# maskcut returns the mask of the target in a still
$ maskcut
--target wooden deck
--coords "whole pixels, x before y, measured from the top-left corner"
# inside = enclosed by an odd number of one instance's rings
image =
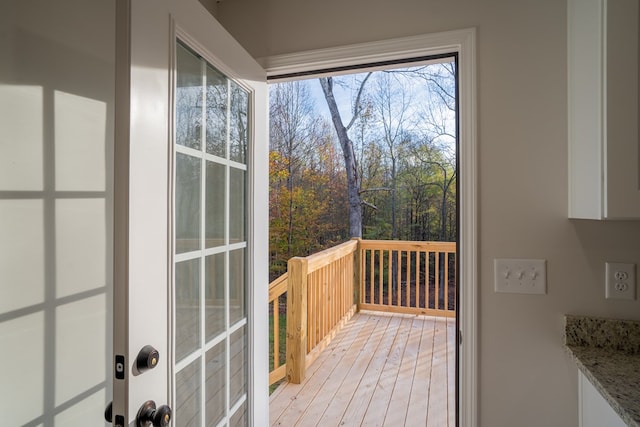
[[[455,427],[455,319],[438,317],[362,312],[355,314],[313,364],[307,368],[306,379],[299,385],[284,383],[270,397],[270,426],[438,426]]]

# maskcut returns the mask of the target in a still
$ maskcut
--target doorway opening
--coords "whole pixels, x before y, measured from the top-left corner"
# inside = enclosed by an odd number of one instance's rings
[[[368,310],[358,340],[345,339],[331,347],[320,338],[329,351],[346,351],[354,346],[358,355],[344,357],[349,369],[336,365],[315,367],[315,384],[342,384],[317,395],[334,395],[317,420],[359,424],[372,416],[400,425],[410,417],[451,426],[456,425],[458,376],[456,315],[460,298],[458,251],[459,235],[459,154],[458,53],[445,54],[280,75],[270,88],[270,278],[277,286],[291,257],[306,257],[315,253],[329,254],[342,242],[353,237],[362,238],[355,250],[355,302],[357,309]],[[283,329],[276,326],[286,323],[288,304],[277,298],[270,307],[272,352],[271,371],[278,369],[280,355],[286,353]],[[294,423],[318,413],[311,400],[301,412],[301,399],[296,394],[297,406],[272,410],[271,422]],[[332,274],[324,275],[322,293],[333,292]],[[376,317],[378,312],[404,314],[403,321]],[[275,399],[291,400],[292,388],[284,392],[279,387]],[[372,321],[377,325],[368,336],[363,332]],[[319,313],[320,329],[325,328],[323,315]],[[313,336],[313,318],[306,323]],[[324,361],[318,354],[316,364]],[[311,306],[309,317],[315,317]],[[288,418],[294,412],[296,420]]]

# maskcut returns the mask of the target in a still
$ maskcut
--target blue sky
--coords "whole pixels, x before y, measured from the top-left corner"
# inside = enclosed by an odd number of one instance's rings
[[[420,115],[424,116],[425,102],[430,96],[437,96],[430,93],[424,80],[417,77],[401,79],[406,88],[405,92],[410,99],[407,115],[414,114],[413,118],[404,124],[405,130],[415,132],[419,134],[425,134],[429,132],[425,119],[419,119]],[[334,94],[344,125],[348,124],[352,118],[351,103],[356,95],[355,91],[359,88],[360,83],[365,76],[366,72],[352,74],[334,77]],[[313,77],[307,80],[309,92],[314,102],[316,111],[332,126],[331,118],[321,86],[317,77]],[[455,134],[455,116],[453,112],[445,111],[448,117],[442,119],[446,124],[447,132]],[[377,87],[376,73],[367,82],[365,90],[374,93]],[[445,138],[440,141],[447,144],[456,142],[449,138]],[[337,82],[347,83],[343,86]],[[416,67],[424,67],[423,64]],[[436,64],[432,66],[440,66]]]

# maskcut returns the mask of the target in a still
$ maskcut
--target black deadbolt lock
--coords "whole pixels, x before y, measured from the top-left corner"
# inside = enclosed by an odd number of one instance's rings
[[[115,418],[115,423],[113,419],[112,407],[112,403],[114,402],[110,402],[107,406],[104,413],[105,419],[108,423],[110,423],[114,422],[114,427],[124,427],[125,423],[124,422],[124,417],[121,415],[116,415]]]
[[[172,412],[168,405],[163,405],[156,409],[156,405],[155,402],[150,400],[144,403],[139,410],[136,417],[136,427],[147,427],[151,424],[155,427],[168,427],[171,420]]]
[[[107,406],[105,410],[104,416],[106,421],[109,423],[112,423],[113,416],[112,411],[112,402],[110,402]]]
[[[150,345],[145,345],[140,351],[136,359],[136,367],[139,373],[142,373],[148,370],[152,369],[156,367],[159,361],[159,352],[155,348]]]

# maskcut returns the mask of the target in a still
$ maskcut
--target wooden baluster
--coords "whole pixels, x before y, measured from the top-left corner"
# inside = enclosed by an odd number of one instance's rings
[[[339,295],[338,316],[337,315],[338,322],[342,317],[345,312],[346,312],[344,308],[345,302],[344,297],[347,285],[347,263],[349,256],[347,255],[340,260],[340,264],[336,273],[337,277],[338,277],[341,284]]]
[[[405,291],[406,297],[404,306],[409,308],[410,304],[410,294],[411,272],[411,259],[412,251],[407,251],[407,255],[406,276]]]
[[[323,339],[331,328],[333,320],[333,307],[335,303],[335,297],[333,294],[334,285],[331,281],[331,274],[333,267],[334,263],[332,261],[324,270],[326,292],[327,294],[327,320],[324,334],[323,335]]]
[[[430,308],[429,300],[430,298],[430,263],[431,251],[427,250],[425,254],[425,281],[424,279],[425,287],[425,308]]]
[[[338,312],[338,307],[339,295],[336,291],[340,289],[341,284],[339,279],[336,274],[336,268],[340,261],[341,260],[337,260],[329,265],[328,277],[329,295],[331,299],[330,310],[330,320],[327,331],[330,331],[335,324],[336,313]]]
[[[382,298],[383,282],[384,273],[383,270],[383,251],[381,248],[378,252],[378,304],[381,305],[383,304]]]
[[[273,341],[274,351],[273,349],[274,358],[273,369],[275,369],[280,366],[279,361],[279,308],[278,310],[279,296],[273,301]]]
[[[324,333],[324,321],[326,310],[326,293],[324,283],[320,277],[321,275],[321,269],[315,273],[318,278],[317,282],[318,296],[318,331],[316,343],[322,340]]]
[[[449,285],[449,253],[444,251],[443,255],[445,259],[444,260],[444,288],[443,286],[444,294],[444,305],[443,309],[448,311],[448,297],[449,291],[448,293]]]
[[[435,287],[434,288],[434,309],[439,310],[439,284],[440,280],[439,271],[439,267],[440,261],[439,263],[440,252],[436,251],[434,254],[434,278],[435,276],[434,283]]]
[[[420,306],[419,302],[420,298],[420,294],[419,290],[420,286],[420,261],[421,253],[420,251],[416,251],[416,270],[415,291],[415,306],[416,308]]]
[[[317,323],[316,315],[317,311],[317,305],[316,288],[315,283],[311,280],[309,280],[307,285],[308,287],[308,296],[307,294],[308,302],[307,327],[307,352],[310,347],[311,343],[315,341],[316,334],[315,330]]]
[[[387,286],[386,285],[387,293],[387,301],[386,305],[389,306],[391,305],[392,289],[392,285],[393,281],[392,278],[393,274],[393,270],[392,265],[393,267],[392,258],[392,250],[388,249],[390,250],[387,250]]]
[[[369,249],[370,257],[370,288],[369,299],[368,303],[373,304],[374,304],[374,276],[375,278],[374,271],[374,264],[375,250],[371,249],[370,251]]]
[[[454,283],[456,287],[456,291],[454,294],[454,310],[458,310],[459,309],[458,304],[458,299],[457,297],[459,292],[458,288],[459,284],[457,280],[457,275],[458,271],[457,266],[457,253],[458,252],[454,253],[453,262],[453,283]]]
[[[397,273],[396,294],[396,306],[400,306],[401,294],[401,276],[402,276],[401,272],[402,268],[402,251],[398,250],[397,252],[396,250],[397,260]]]
[[[319,338],[319,342],[325,336],[326,332],[326,328],[328,309],[329,304],[328,303],[328,296],[326,286],[326,282],[320,279],[321,293],[321,299],[322,303],[321,308],[321,326]]]

